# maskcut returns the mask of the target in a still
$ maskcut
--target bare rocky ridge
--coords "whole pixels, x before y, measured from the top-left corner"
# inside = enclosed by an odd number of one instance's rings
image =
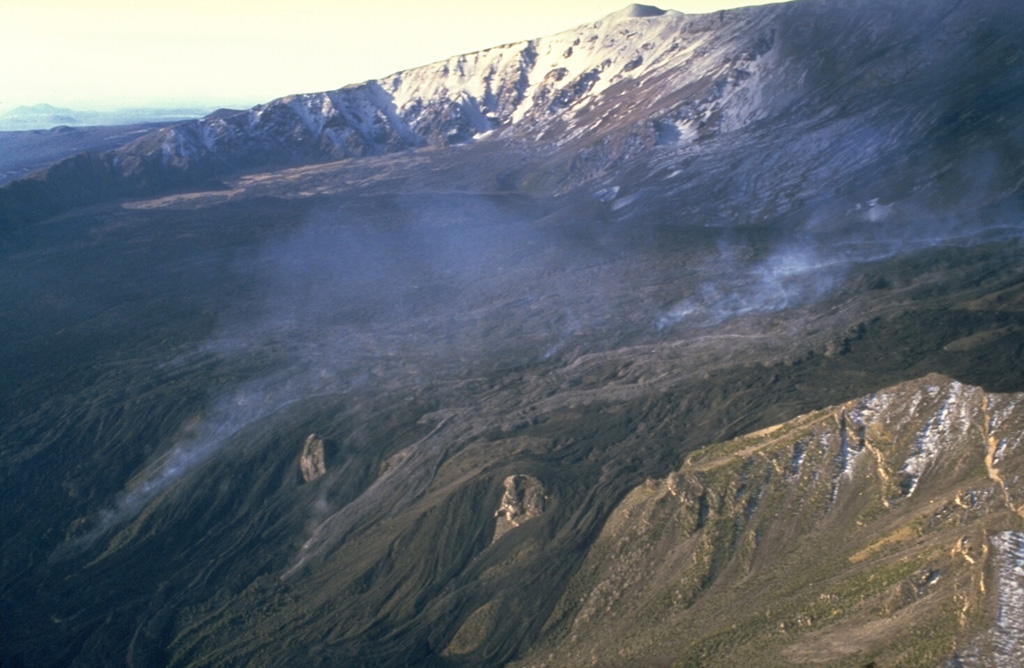
[[[677,472],[634,488],[611,515],[547,624],[547,639],[525,660],[513,665],[656,665],[670,660],[679,665],[866,665],[939,665],[990,666],[1017,665],[1022,641],[1018,581],[1020,509],[1014,501],[1024,485],[1024,394],[991,394],[940,376],[928,376],[692,453]],[[998,444],[1000,470],[995,470],[989,445]]]

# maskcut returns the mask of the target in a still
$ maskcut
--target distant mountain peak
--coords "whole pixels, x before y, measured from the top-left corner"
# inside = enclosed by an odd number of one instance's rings
[[[2,114],[2,116],[12,118],[16,117],[52,115],[69,115],[77,113],[71,109],[58,107],[45,103],[38,103],[40,104],[18,106]]]
[[[634,3],[611,14],[606,18],[613,19],[642,18],[648,18],[662,16],[669,13],[669,12],[652,5],[646,5]]]

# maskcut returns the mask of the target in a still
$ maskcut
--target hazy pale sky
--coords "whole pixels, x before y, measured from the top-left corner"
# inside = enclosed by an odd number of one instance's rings
[[[0,114],[18,105],[44,103],[80,109],[107,109],[129,106],[179,105],[248,107],[286,94],[330,90],[471,51],[557,32],[600,18],[629,4],[627,0],[385,0],[313,0],[295,3],[273,0],[0,0]],[[724,8],[763,3],[757,0],[676,0],[659,6],[692,14]]]

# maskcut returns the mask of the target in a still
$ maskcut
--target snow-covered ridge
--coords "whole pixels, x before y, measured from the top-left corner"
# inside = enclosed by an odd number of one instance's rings
[[[489,136],[541,138],[561,143],[615,125],[641,123],[659,144],[691,141],[711,123],[718,129],[735,129],[759,114],[759,62],[774,46],[774,32],[763,25],[772,12],[746,10],[694,16],[633,4],[598,21],[554,35],[457,56],[375,80],[327,92],[287,96],[234,115],[218,114],[161,130],[159,156],[152,151],[154,140],[145,138],[121,150],[151,156],[147,161],[178,168],[199,161],[232,168],[347,158],[387,153],[426,145],[447,146]],[[735,111],[729,111],[728,99],[736,98]]]
[[[986,8],[951,0],[935,0],[912,8],[879,0],[808,0],[692,15],[636,5],[561,33],[457,56],[378,79],[325,92],[287,96],[242,112],[225,111],[163,129],[105,154],[68,159],[0,193],[0,203],[15,226],[85,202],[216,184],[223,175],[269,170],[432,147],[480,143],[480,156],[498,150],[510,156],[509,168],[490,160],[478,186],[561,193],[586,192],[628,217],[671,202],[681,220],[701,220],[715,225],[758,224],[783,216],[806,217],[804,208],[838,187],[837,174],[867,173],[899,162],[951,129],[945,120],[967,112],[972,96],[1020,89],[1020,74],[1006,66],[998,40],[965,69],[956,53],[994,31],[1014,43],[1016,14],[993,18]],[[847,214],[874,223],[898,223],[905,210],[871,189],[850,200],[869,203],[869,211]],[[986,187],[998,198],[1020,185],[1020,176],[1009,172]],[[931,151],[921,158],[935,166],[912,170],[914,183],[948,167]],[[968,144],[997,134],[964,135],[970,128],[960,123],[956,140]],[[687,314],[684,300],[662,322],[668,326]],[[1015,118],[985,121],[1014,127]],[[935,71],[960,73],[936,78]]]

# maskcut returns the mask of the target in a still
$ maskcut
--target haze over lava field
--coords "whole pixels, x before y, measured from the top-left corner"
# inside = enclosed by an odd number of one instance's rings
[[[636,5],[557,35],[464,55],[378,80],[166,126],[109,149],[114,130],[92,134],[95,147],[0,187],[0,570],[3,666],[583,666],[659,665],[1012,666],[1021,663],[1024,472],[1024,217],[1024,13],[1003,0],[801,1],[693,16]]]

